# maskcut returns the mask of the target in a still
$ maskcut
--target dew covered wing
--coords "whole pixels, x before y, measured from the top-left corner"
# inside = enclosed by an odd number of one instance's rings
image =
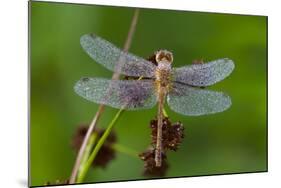
[[[169,93],[167,97],[167,101],[170,108],[174,111],[183,115],[196,116],[221,112],[227,109],[231,106],[231,98],[227,95],[222,92],[211,91],[209,90],[197,88],[178,83],[174,83],[172,89]]]
[[[200,64],[196,64],[184,66],[179,68],[175,68],[173,71],[173,77],[175,81],[193,86],[207,86],[212,85],[224,79],[228,76],[230,75],[234,68],[234,64],[232,60],[225,58],[224,59],[220,59],[206,63]]]
[[[129,53],[124,52],[117,47],[111,43],[93,34],[86,34],[81,37],[80,41],[81,45],[91,58],[108,69],[114,72],[125,75],[130,76],[139,77],[141,76],[150,78],[154,76],[154,71],[155,73],[156,66],[148,61],[142,58]]]
[[[112,80],[100,78],[81,78],[76,84],[74,88],[77,94],[81,96],[86,99],[96,103],[103,104],[116,108],[122,108],[130,110],[147,109],[152,108],[156,103],[156,97],[154,94],[154,88],[152,80]]]

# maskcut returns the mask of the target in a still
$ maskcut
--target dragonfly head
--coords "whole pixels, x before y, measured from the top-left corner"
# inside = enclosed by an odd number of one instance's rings
[[[157,63],[164,62],[170,64],[173,62],[173,55],[170,51],[166,50],[160,50],[155,53],[155,58]]]

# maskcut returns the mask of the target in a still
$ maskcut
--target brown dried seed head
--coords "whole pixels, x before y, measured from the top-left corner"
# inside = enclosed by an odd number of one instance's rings
[[[88,126],[84,124],[81,124],[76,130],[73,137],[72,136],[71,144],[72,148],[77,152],[79,151],[80,147],[82,144],[84,138],[87,132],[88,128]]]
[[[177,122],[173,124],[170,121],[168,117],[165,117],[163,120],[162,133],[162,145],[164,150],[171,150],[176,151],[178,148],[184,137],[184,128],[182,123],[181,122]],[[153,146],[155,146],[157,141],[157,119],[153,119],[155,120],[151,120],[150,125],[152,132],[151,137],[152,135],[152,142]]]
[[[113,149],[112,148],[112,144],[114,144],[116,142],[117,138],[116,139],[116,134],[112,131],[103,145],[97,155],[94,162],[93,163],[94,166],[101,166],[99,167],[105,168],[108,163],[113,159],[115,158],[116,154],[115,150]],[[78,127],[73,137],[72,142],[71,144],[73,149],[77,152],[78,152],[85,136],[87,132],[88,128],[88,126],[86,125],[82,125]],[[97,140],[102,136],[105,130],[95,129],[94,132],[95,133],[97,134]],[[94,146],[93,149],[95,146],[94,144]]]
[[[163,152],[162,155],[162,164],[160,167],[156,167],[155,160],[155,150],[153,149],[148,149],[148,150],[140,154],[139,153],[139,157],[144,161],[144,170],[143,175],[146,176],[162,177],[165,176],[166,173],[168,168],[168,164],[166,160],[166,156]]]
[[[112,144],[116,143],[116,139],[117,140],[115,132],[112,131],[109,135],[106,141],[101,148],[96,157],[94,163],[93,161],[93,166],[99,166],[103,168],[105,168],[109,162],[115,158],[116,157],[116,153],[114,149],[112,148]],[[103,130],[96,131],[98,132],[98,138],[100,138],[103,134],[105,132],[104,128]]]
[[[102,147],[97,155],[95,160],[92,165],[95,166],[99,166],[103,168],[106,168],[107,164],[116,157],[116,153],[115,150],[110,147],[106,146],[102,146]]]

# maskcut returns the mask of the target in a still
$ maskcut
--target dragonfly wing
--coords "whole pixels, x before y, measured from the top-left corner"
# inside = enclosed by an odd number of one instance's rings
[[[212,85],[222,80],[228,76],[230,75],[234,68],[234,64],[232,60],[225,58],[224,59],[220,59],[206,63],[200,64],[196,64],[184,66],[179,68],[175,68],[173,71],[173,76],[175,81],[193,86],[207,86]]]
[[[171,109],[178,113],[191,116],[196,116],[221,112],[227,109],[231,106],[231,98],[225,94],[221,92],[217,92],[204,89],[197,88],[182,84],[178,83],[173,83],[173,88],[169,93],[167,97],[167,102]]]
[[[124,52],[111,43],[93,34],[86,34],[81,37],[80,41],[81,45],[91,58],[111,71],[115,72],[129,76],[133,76],[137,77],[141,76],[150,78],[154,76],[154,74],[156,67],[154,64],[142,58],[136,56],[132,54]]]
[[[152,80],[111,80],[99,78],[81,78],[76,84],[74,88],[77,94],[88,100],[92,101],[96,103],[103,104],[116,108],[122,108],[130,110],[145,109],[152,108],[156,103],[156,98],[154,94],[154,88]]]

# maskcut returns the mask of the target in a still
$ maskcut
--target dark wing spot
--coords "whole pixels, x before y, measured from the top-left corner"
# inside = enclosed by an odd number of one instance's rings
[[[85,77],[83,78],[82,79],[83,82],[88,82],[90,79],[86,77]]]

